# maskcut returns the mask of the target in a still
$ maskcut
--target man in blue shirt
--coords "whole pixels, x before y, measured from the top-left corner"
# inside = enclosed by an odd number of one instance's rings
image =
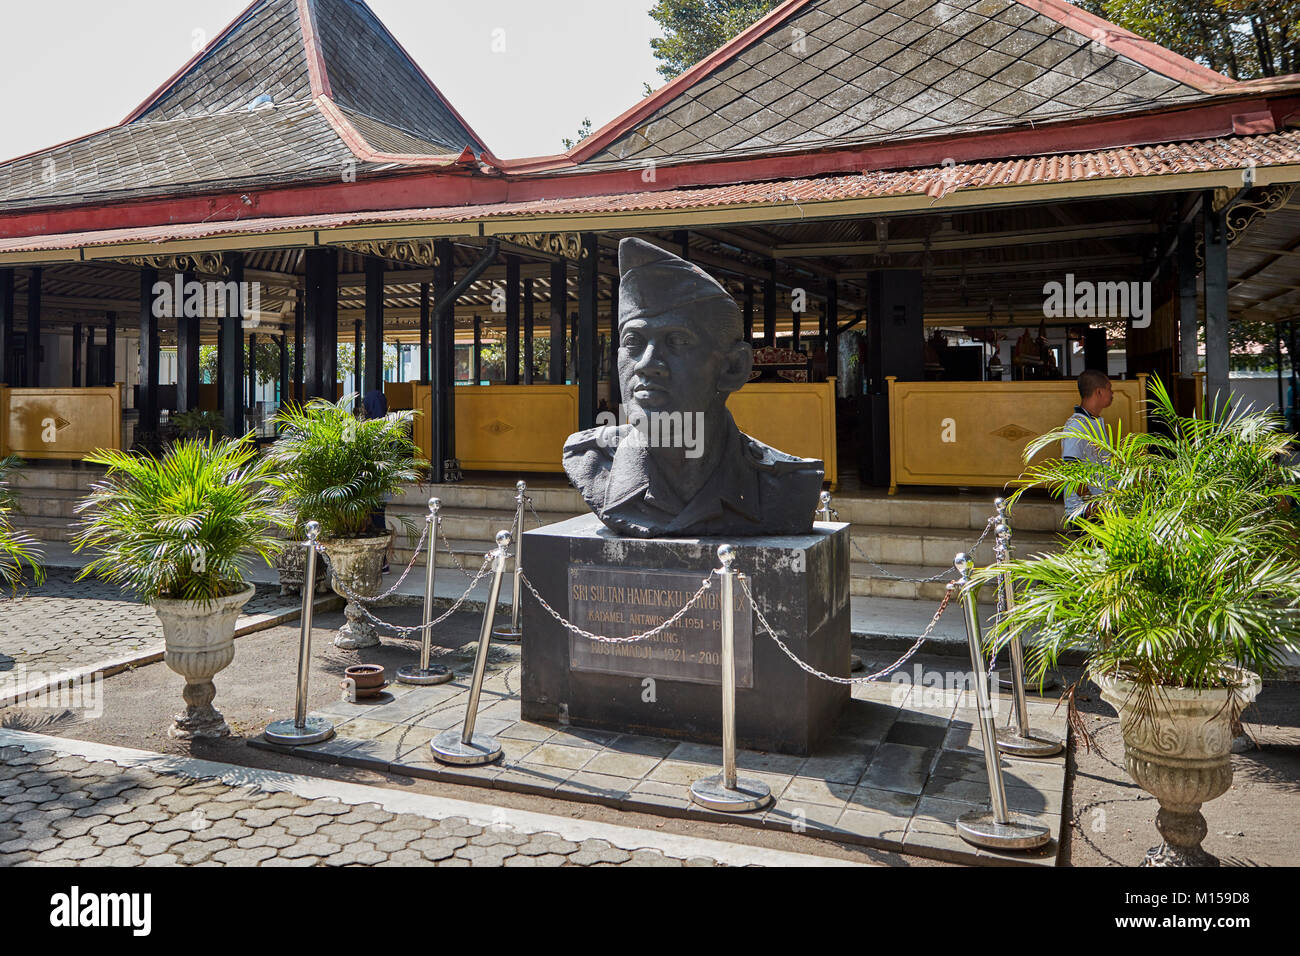
[[[1106,374],[1095,370],[1086,370],[1079,376],[1077,384],[1081,400],[1064,426],[1069,433],[1062,441],[1062,458],[1067,461],[1078,460],[1102,463],[1106,460],[1105,453],[1088,439],[1088,435],[1104,436],[1104,425],[1100,414],[1113,403],[1112,386]],[[1072,492],[1065,497],[1065,517],[1067,526],[1075,518],[1086,514],[1089,508],[1088,497]],[[1089,496],[1100,493],[1101,487],[1088,487]]]

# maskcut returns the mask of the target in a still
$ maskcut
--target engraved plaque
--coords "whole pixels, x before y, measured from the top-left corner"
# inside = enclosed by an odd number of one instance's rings
[[[712,587],[676,624],[647,640],[622,644],[597,642],[570,632],[570,662],[573,670],[721,685],[721,635],[720,582],[715,580]],[[704,578],[703,573],[637,570],[606,567],[569,568],[569,620],[586,631],[610,637],[625,637],[649,631],[677,612],[698,589]],[[753,617],[739,584],[734,589],[736,687],[753,688]]]

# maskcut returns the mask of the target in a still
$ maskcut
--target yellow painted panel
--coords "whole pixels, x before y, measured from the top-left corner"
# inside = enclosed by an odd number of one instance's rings
[[[1047,382],[901,382],[889,378],[891,492],[899,485],[952,485],[1001,488],[1024,472],[1023,451],[1032,439],[1065,423],[1078,401],[1077,385],[1071,380]],[[1145,375],[1135,380],[1113,382],[1114,401],[1102,416],[1109,425],[1120,421],[1126,430],[1145,431]]]
[[[121,396],[118,387],[98,388],[5,389],[3,393],[4,453],[31,459],[79,460],[99,448],[121,448]]]
[[[413,383],[409,382],[400,383],[396,382],[384,382],[384,392],[389,410],[404,410],[414,408],[413,400]]]
[[[493,385],[457,387],[455,392],[456,454],[464,470],[562,472],[562,451],[565,440],[578,429],[578,386],[548,385],[520,386]],[[431,387],[417,384],[412,386],[414,407],[420,412],[416,425],[415,442],[422,458],[428,458],[426,447],[431,411]]]
[[[760,382],[748,384],[728,398],[728,408],[741,431],[781,451],[801,457],[822,460],[826,467],[826,480],[835,486],[838,480],[837,463],[835,404],[835,382],[833,378],[821,383]]]

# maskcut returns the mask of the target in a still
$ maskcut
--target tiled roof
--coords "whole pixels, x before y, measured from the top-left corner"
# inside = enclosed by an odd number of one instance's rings
[[[1300,165],[1300,129],[1276,133],[1058,155],[905,170],[877,170],[859,174],[628,194],[462,206],[330,214],[148,227],[0,240],[0,254],[58,250],[132,243],[177,241],[397,223],[460,223],[514,216],[527,217],[686,210],[799,203],[802,213],[814,217],[816,202],[910,196],[941,197],[955,192],[1009,186],[1126,179],[1177,174]]]
[[[1087,118],[1202,99],[1228,79],[1054,0],[789,0],[765,21],[662,91],[652,112],[626,114],[573,152],[584,168],[628,166],[854,144],[913,137],[1007,128],[1058,120]]]
[[[257,0],[210,45],[119,126],[0,165],[0,208],[75,204],[145,195],[309,181],[337,177],[347,162],[360,174],[399,165],[413,157],[424,158],[413,166],[449,162],[469,147],[476,156],[485,148],[361,0]],[[255,99],[266,94],[273,102],[268,109],[249,110]]]

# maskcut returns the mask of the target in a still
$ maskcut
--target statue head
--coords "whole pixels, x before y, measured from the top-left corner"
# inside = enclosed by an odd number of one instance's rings
[[[741,310],[723,286],[696,266],[643,240],[625,237],[619,247],[620,285],[618,371],[624,402],[646,412],[702,412],[725,405],[726,397],[748,382],[753,362],[752,347],[744,341]]]

